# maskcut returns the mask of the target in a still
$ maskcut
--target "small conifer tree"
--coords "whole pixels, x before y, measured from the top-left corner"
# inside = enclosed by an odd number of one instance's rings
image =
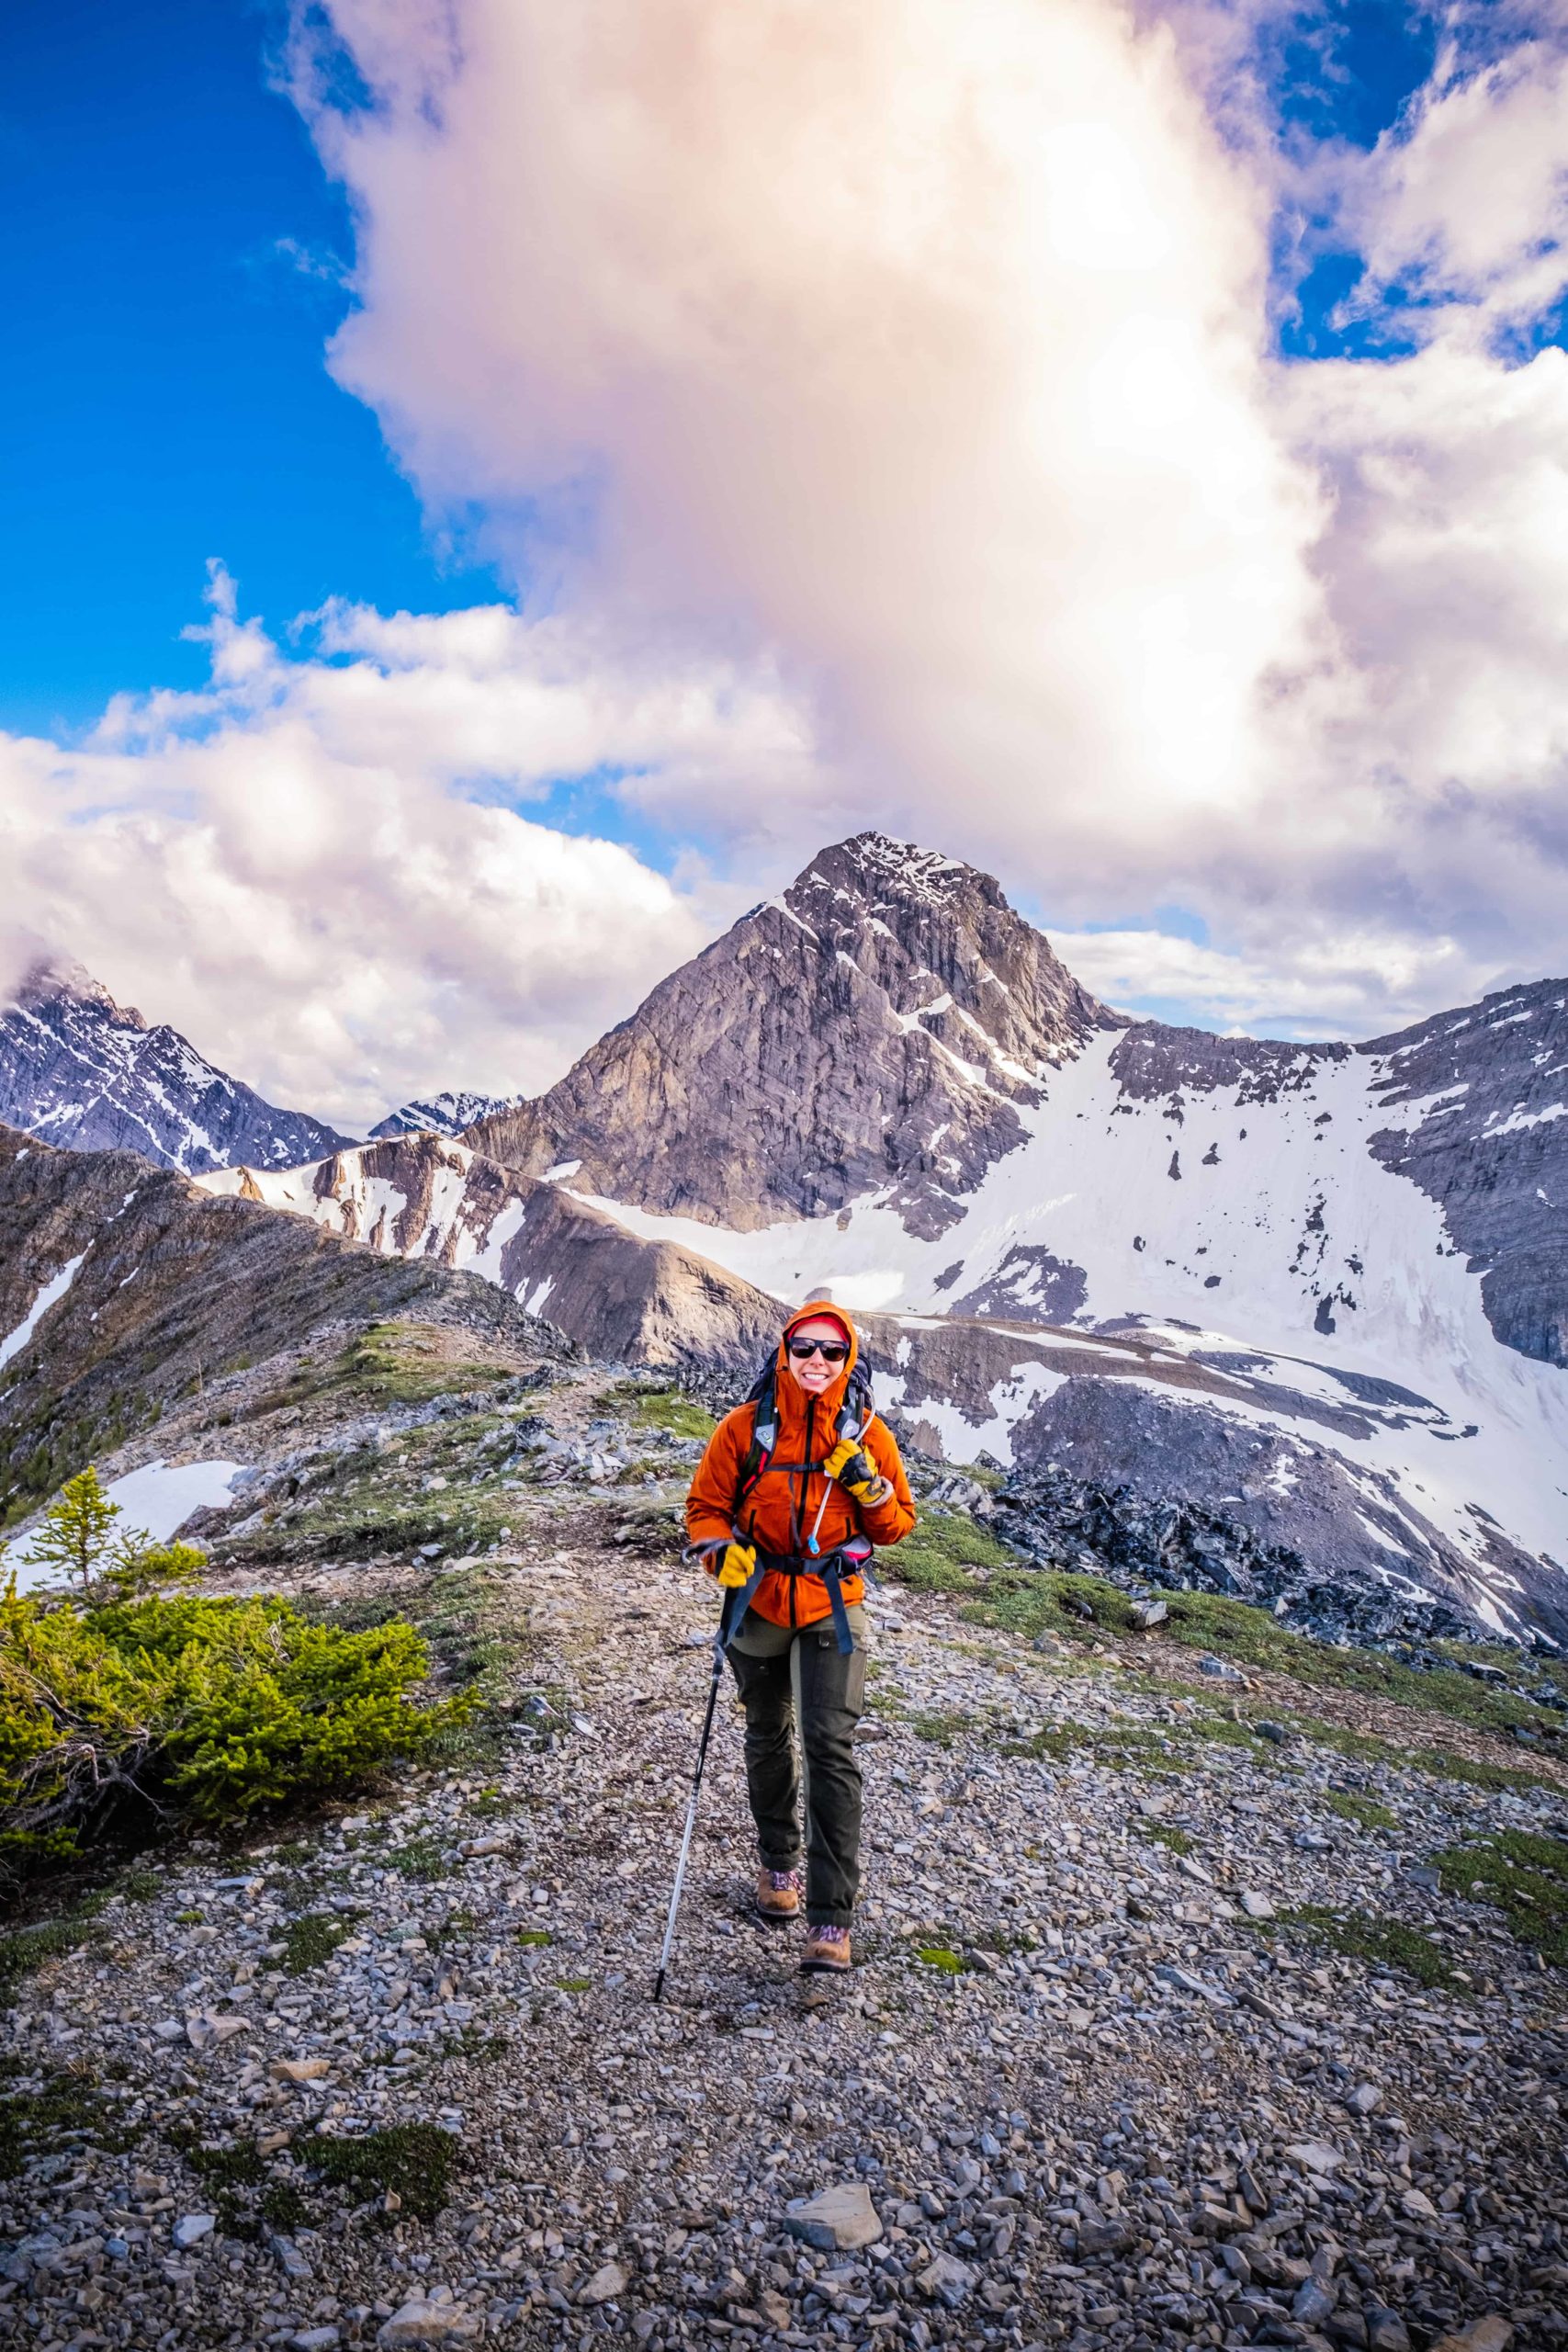
[[[44,1514],[43,1524],[28,1544],[31,1565],[57,1576],[81,1600],[89,1600],[109,1546],[119,1508],[105,1494],[95,1465],[90,1464],[69,1481]]]
[[[189,1586],[202,1565],[202,1554],[192,1545],[156,1543],[135,1533],[116,1531],[121,1510],[104,1490],[95,1465],[91,1464],[68,1482],[44,1514],[42,1526],[29,1543],[30,1564],[62,1580],[67,1589],[86,1607],[105,1602],[130,1603],[169,1586]]]

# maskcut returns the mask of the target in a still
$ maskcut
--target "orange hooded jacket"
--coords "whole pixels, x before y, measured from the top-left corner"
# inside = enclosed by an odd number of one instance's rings
[[[917,1516],[897,1442],[886,1422],[874,1415],[860,1442],[893,1490],[882,1505],[863,1509],[818,1466],[835,1445],[835,1425],[859,1351],[858,1334],[842,1309],[819,1301],[795,1313],[785,1324],[779,1342],[776,1374],[778,1443],[750,1494],[737,1506],[742,1474],[755,1429],[756,1405],[749,1401],[728,1414],[711,1438],[692,1483],[684,1511],[689,1537],[693,1544],[739,1537],[766,1552],[807,1557],[807,1540],[827,1495],[817,1541],[824,1556],[861,1532],[877,1545],[895,1544],[913,1528]],[[790,1332],[806,1320],[829,1315],[844,1327],[851,1351],[836,1379],[816,1398],[802,1390],[790,1369],[785,1347]],[[832,1613],[828,1589],[819,1577],[768,1572],[750,1602],[757,1614],[779,1625],[810,1625]],[[847,1607],[863,1597],[863,1579],[845,1576],[840,1589]]]

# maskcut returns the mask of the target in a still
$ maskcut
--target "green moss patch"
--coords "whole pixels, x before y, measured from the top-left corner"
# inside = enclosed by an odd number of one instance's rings
[[[717,1425],[714,1418],[695,1400],[675,1388],[650,1391],[636,1387],[630,1392],[631,1418],[638,1427],[660,1430],[678,1438],[705,1442]]]
[[[931,1510],[922,1511],[915,1529],[897,1544],[878,1555],[878,1572],[913,1589],[931,1592],[973,1592],[976,1579],[964,1572],[971,1567],[992,1571],[1018,1569],[1018,1557],[966,1514]]]
[[[964,1613],[971,1619],[1031,1640],[1045,1634],[1082,1643],[1121,1636],[1207,1651],[1240,1667],[1283,1675],[1305,1685],[1358,1691],[1497,1732],[1527,1731],[1552,1747],[1562,1741],[1562,1719],[1529,1698],[1476,1679],[1456,1665],[1421,1671],[1374,1650],[1337,1647],[1283,1627],[1269,1611],[1222,1595],[1171,1590],[1160,1593],[1169,1613],[1164,1625],[1148,1634],[1138,1627],[1130,1598],[1108,1580],[1087,1574],[1024,1569],[998,1546],[995,1565],[1005,1571]],[[1508,1670],[1517,1672],[1517,1662],[1508,1654]]]
[[[1397,1830],[1399,1824],[1396,1816],[1386,1805],[1348,1792],[1334,1791],[1325,1795],[1325,1802],[1328,1808],[1340,1817],[1367,1829]]]
[[[1168,1849],[1178,1855],[1189,1855],[1194,1851],[1194,1842],[1190,1836],[1178,1826],[1153,1819],[1140,1817],[1134,1825],[1139,1835]]]
[[[1478,1844],[1451,1846],[1435,1858],[1445,1893],[1494,1905],[1503,1911],[1512,1933],[1558,1966],[1568,1965],[1568,1842],[1529,1832],[1500,1829]]]
[[[296,2150],[299,2162],[331,2185],[350,2190],[360,2200],[390,2194],[400,2199],[401,2213],[422,2222],[433,2222],[449,2200],[450,2186],[461,2149],[456,2136],[424,2121],[389,2127],[354,2137],[311,2136]]]
[[[1399,1922],[1357,1912],[1338,1912],[1325,1905],[1305,1905],[1280,1913],[1264,1932],[1299,1935],[1314,1945],[1385,1970],[1400,1970],[1428,1988],[1449,1986],[1456,1982],[1451,1963],[1432,1939]]]
[[[53,2072],[42,2076],[38,2088],[0,2095],[0,2181],[17,2177],[30,2160],[60,2152],[62,2147],[88,2143],[107,2151],[121,2151],[130,2143],[107,2102],[108,2097],[91,2077]],[[14,2081],[20,2070],[14,2060],[6,2068],[6,2076]]]
[[[291,1921],[284,1933],[285,1951],[281,1964],[286,1973],[299,1976],[324,1963],[350,1934],[358,1915],[328,1914],[307,1914]]]
[[[920,1948],[915,1956],[923,1964],[947,1975],[958,1975],[964,1972],[964,1963],[959,1953],[948,1948],[934,1945]]]

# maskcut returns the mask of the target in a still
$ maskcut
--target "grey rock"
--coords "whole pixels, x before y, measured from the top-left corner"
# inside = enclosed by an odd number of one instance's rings
[[[1329,2143],[1316,2140],[1306,2140],[1287,2144],[1285,2154],[1307,2171],[1325,2177],[1330,2176],[1345,2163],[1344,2153]]]
[[[979,2273],[972,2265],[944,2253],[937,2255],[931,2264],[919,2273],[916,2283],[919,2290],[928,2300],[940,2302],[947,2308],[955,2309],[970,2295],[978,2280]]]
[[[607,2261],[599,2267],[579,2290],[576,2300],[584,2305],[596,2306],[623,2295],[626,2290],[628,2277],[620,2264],[615,2261]]]
[[[1297,2290],[1292,2304],[1292,2318],[1310,2328],[1321,2326],[1334,2312],[1338,2299],[1337,2290],[1332,2284],[1314,2277],[1304,2281]]]
[[[210,2234],[215,2227],[215,2216],[209,2214],[186,2215],[175,2222],[171,2233],[172,2244],[180,2250],[187,2250]]]
[[[1515,2334],[1512,2324],[1498,2314],[1488,2314],[1456,2331],[1438,2336],[1429,2346],[1429,2352],[1506,2352]]]
[[[455,2301],[415,2297],[403,2303],[378,2329],[376,2341],[388,2352],[414,2352],[415,2347],[469,2344],[477,2341],[484,2333],[483,2316],[468,2311]]]
[[[1391,2307],[1370,2301],[1362,2306],[1370,2352],[1410,2352],[1410,2336],[1404,2321]]]
[[[867,2186],[857,2182],[834,2186],[822,2189],[809,2199],[791,2201],[784,2217],[784,2227],[789,2234],[823,2250],[849,2251],[879,2242],[885,2233]]]

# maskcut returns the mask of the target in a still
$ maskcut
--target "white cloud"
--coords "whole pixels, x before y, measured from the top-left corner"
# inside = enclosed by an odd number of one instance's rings
[[[361,1129],[407,1095],[457,1082],[517,1092],[545,1085],[666,970],[694,951],[734,899],[697,873],[678,888],[616,842],[566,834],[502,804],[535,797],[565,769],[620,761],[716,772],[726,752],[788,770],[787,715],[733,673],[614,676],[560,625],[531,630],[503,611],[416,622],[334,608],[309,656],[287,659],[254,622],[241,623],[220,576],[209,637],[213,682],[206,693],[120,699],[81,749],[0,737],[0,842],[9,885],[11,967],[38,942],[75,954],[123,999],[183,1029],[199,1047],[276,1100]]]
[[[1398,286],[1428,307],[1406,321],[1427,335],[1465,331],[1482,344],[1500,324],[1530,319],[1557,301],[1568,282],[1568,62],[1561,11],[1557,26],[1542,23],[1480,70],[1465,70],[1457,52],[1445,51],[1432,81],[1364,161],[1340,158],[1342,224],[1364,256],[1376,292]]]
[[[723,760],[662,763],[621,788],[627,801],[775,871],[826,835],[873,820],[986,862],[1073,923],[1173,899],[1198,910],[1238,973],[1213,989],[1321,1026],[1373,1027],[1561,959],[1564,423],[1561,356],[1507,366],[1476,322],[1517,324],[1559,280],[1567,131],[1559,0],[1453,9],[1435,80],[1374,152],[1299,158],[1273,142],[1245,40],[1292,7],[1191,0],[893,0],[553,5],[547,0],[327,0],[377,104],[334,114],[298,51],[300,98],[361,219],[357,302],[333,355],[339,377],[370,401],[434,508],[478,500],[526,592],[648,675],[717,660],[765,666],[767,718],[785,750],[739,794]],[[1269,356],[1266,284],[1276,202],[1310,183],[1363,238],[1377,284],[1400,274],[1427,297],[1426,349],[1409,361],[1282,368]]]

